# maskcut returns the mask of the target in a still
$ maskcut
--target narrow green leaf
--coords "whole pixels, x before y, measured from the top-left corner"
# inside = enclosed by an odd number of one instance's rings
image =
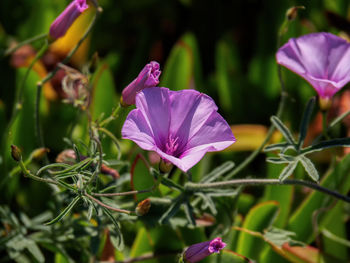
[[[174,216],[177,213],[181,206],[185,198],[186,197],[182,194],[176,198],[172,203],[168,210],[165,212],[159,220],[160,223],[163,224],[168,222],[170,218]]]
[[[113,245],[116,249],[121,251],[124,247],[124,243],[123,236],[121,230],[117,221],[112,214],[107,208],[103,207],[101,207],[106,215],[107,215],[112,222],[114,226],[114,229],[110,229],[111,239],[111,241]]]
[[[28,250],[38,262],[45,262],[45,259],[42,253],[37,245],[34,241],[30,241],[32,242],[28,242],[27,247]]]
[[[209,208],[212,214],[216,215],[217,214],[217,210],[215,204],[211,198],[211,197],[203,193],[198,192],[198,193],[194,194],[198,196],[202,199],[203,204],[202,202],[201,209],[203,210]]]
[[[272,116],[270,119],[273,124],[282,134],[289,144],[295,145],[296,144],[294,139],[290,131],[289,130],[282,122],[277,116]]]
[[[319,174],[314,165],[311,161],[311,160],[306,157],[302,155],[298,157],[309,176],[315,181],[318,182],[319,178]]]
[[[266,159],[267,162],[277,164],[283,164],[290,163],[290,162],[284,159],[275,157],[270,157]]]
[[[194,216],[193,208],[189,202],[188,200],[187,200],[184,207],[185,214],[188,221],[188,222],[194,226],[196,226],[196,222]]]
[[[51,225],[61,220],[64,216],[68,214],[80,199],[81,198],[80,196],[76,196],[68,206],[55,218],[51,221],[45,224],[47,225]]]
[[[307,133],[308,125],[310,121],[311,116],[314,108],[316,98],[314,97],[312,97],[308,102],[304,111],[300,127],[299,132],[298,147],[296,148],[300,149],[302,146]]]
[[[208,174],[204,176],[201,180],[201,182],[206,183],[214,181],[221,176],[232,169],[235,165],[232,161],[228,161],[224,163],[217,167]]]
[[[272,144],[265,147],[263,151],[266,152],[273,151],[277,151],[277,150],[281,151],[286,148],[289,147],[293,147],[288,143],[285,142],[283,143]]]
[[[264,230],[269,228],[276,218],[279,211],[278,202],[272,201],[268,201],[259,204],[250,209],[241,228],[251,231],[263,232]],[[263,242],[245,232],[240,232],[239,235],[235,251],[240,254],[248,257],[253,259],[257,259],[259,252],[263,246]]]
[[[296,161],[293,162],[287,165],[282,171],[279,177],[279,180],[282,181],[286,179],[292,174],[296,167],[298,163],[297,159]]]
[[[347,138],[340,138],[324,141],[314,145],[305,148],[300,152],[304,154],[309,154],[316,151],[320,151],[324,149],[335,147],[350,147],[350,139],[349,137]]]

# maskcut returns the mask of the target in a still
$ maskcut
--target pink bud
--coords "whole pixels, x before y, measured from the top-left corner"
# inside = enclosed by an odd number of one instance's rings
[[[127,106],[135,104],[135,98],[136,94],[145,88],[156,87],[159,83],[159,77],[161,73],[162,72],[158,69],[160,68],[159,63],[155,62],[156,61],[151,61],[150,63],[145,66],[139,74],[137,78],[132,81],[122,92],[122,95],[121,102],[123,106]]]
[[[50,28],[50,37],[55,40],[65,35],[67,31],[73,23],[79,16],[82,12],[88,8],[88,5],[86,4],[86,0],[73,0],[66,8],[56,19],[51,25]]]

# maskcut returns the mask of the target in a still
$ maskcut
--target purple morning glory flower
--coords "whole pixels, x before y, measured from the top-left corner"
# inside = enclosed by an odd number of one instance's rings
[[[73,0],[66,8],[55,20],[51,25],[50,28],[49,34],[52,39],[57,39],[65,35],[68,29],[79,16],[82,12],[86,10],[88,7],[86,0]]]
[[[159,154],[162,159],[175,165],[183,171],[186,171],[199,162],[206,152],[219,151],[224,149],[236,141],[228,124],[217,112],[218,109],[214,102],[209,96],[194,90],[171,91],[166,88],[155,87],[145,89],[138,93],[136,97],[136,108],[129,113],[122,129],[122,134],[123,138],[132,140],[142,148],[146,150],[154,151]]]
[[[122,92],[122,96],[121,101],[122,105],[127,106],[135,104],[135,97],[137,93],[145,88],[156,87],[159,83],[159,77],[161,73],[159,63],[155,62],[156,61],[152,61],[144,67],[139,74],[137,78],[132,81]]]
[[[276,55],[277,63],[281,64],[302,77],[312,85],[319,95],[321,99],[327,100],[331,99],[334,94],[350,81],[350,44],[345,40],[339,37],[329,33],[313,33],[296,38],[292,38],[284,45],[279,49]]]
[[[226,246],[226,243],[222,242],[222,238],[215,238],[213,240],[195,244],[191,245],[185,252],[184,254],[184,258],[186,262],[194,263],[199,261],[212,254],[213,253],[217,253]]]

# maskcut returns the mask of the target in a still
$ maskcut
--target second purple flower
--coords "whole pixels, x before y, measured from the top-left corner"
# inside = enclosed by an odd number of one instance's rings
[[[350,81],[350,44],[345,40],[339,37],[329,33],[314,33],[291,39],[279,49],[276,55],[277,62],[291,70],[299,75],[309,82],[317,92],[322,100],[328,100],[345,85]]]
[[[142,90],[136,95],[136,109],[129,113],[122,129],[122,134],[123,138],[132,140],[139,145],[143,149],[157,152],[164,161],[172,163],[185,172],[201,160],[206,152],[220,151],[233,144],[236,140],[228,124],[217,111],[218,109],[214,102],[209,96],[194,90],[171,91],[166,88],[155,87]]]

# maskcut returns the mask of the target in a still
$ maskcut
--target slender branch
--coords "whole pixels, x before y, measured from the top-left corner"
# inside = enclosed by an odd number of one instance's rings
[[[99,153],[99,157],[98,164],[93,174],[90,178],[87,184],[88,186],[94,179],[95,181],[96,176],[101,172],[102,163],[103,159],[103,155],[102,146],[100,141],[97,137],[93,136],[92,139],[92,140],[96,142],[98,149]]]
[[[153,186],[152,188],[143,190],[138,190],[125,192],[115,193],[90,193],[94,196],[104,196],[108,197],[109,195],[109,197],[116,196],[124,196],[137,194],[146,193],[153,191]]]
[[[11,54],[21,47],[27,44],[29,44],[36,41],[46,38],[48,34],[47,33],[43,33],[43,34],[38,35],[31,38],[23,41],[19,43],[15,46],[7,49],[4,54],[6,56],[10,55]]]
[[[127,210],[115,208],[105,204],[99,200],[95,198],[87,193],[83,194],[101,206],[113,211],[114,211],[127,214],[131,214],[134,212]]]
[[[62,185],[60,183],[54,180],[42,178],[32,174],[26,167],[23,161],[21,159],[19,162],[19,165],[25,177],[28,177],[34,180],[46,183],[58,185]]]
[[[15,100],[13,106],[11,117],[6,129],[5,133],[3,134],[2,143],[1,143],[3,148],[7,147],[6,146],[6,140],[8,140],[8,136],[10,135],[10,130],[16,119],[18,114],[22,108],[23,106],[23,96],[25,84],[28,77],[32,69],[35,64],[44,54],[48,48],[48,41],[45,41],[44,45],[42,47],[33,59],[27,69],[23,78],[20,83],[18,88],[16,91]]]
[[[114,120],[118,117],[118,114],[121,108],[120,103],[119,103],[117,107],[114,110],[111,115],[100,123],[100,124],[98,125],[102,127],[106,125],[110,122]]]
[[[350,197],[343,195],[336,191],[331,190],[327,188],[312,182],[301,180],[293,179],[289,179],[282,181],[278,179],[236,179],[234,180],[225,181],[219,182],[209,183],[203,184],[205,183],[192,183],[190,182],[185,184],[185,190],[192,191],[203,189],[213,188],[228,187],[234,186],[251,185],[301,185],[324,193],[346,202],[350,203]]]

